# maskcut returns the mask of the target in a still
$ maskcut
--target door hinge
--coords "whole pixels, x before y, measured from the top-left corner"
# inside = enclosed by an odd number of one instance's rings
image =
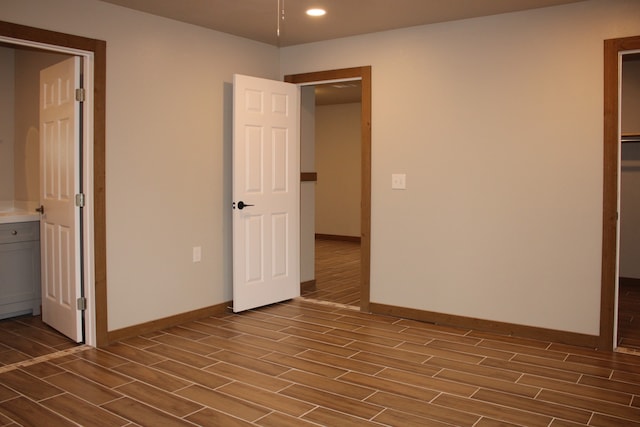
[[[76,101],[80,102],[84,102],[85,100],[85,89],[83,88],[77,88],[75,91],[75,97]]]
[[[82,311],[86,310],[86,299],[85,297],[81,297],[77,299],[77,310]]]
[[[85,197],[84,193],[79,193],[75,195],[75,202],[76,206],[81,208],[85,206]]]

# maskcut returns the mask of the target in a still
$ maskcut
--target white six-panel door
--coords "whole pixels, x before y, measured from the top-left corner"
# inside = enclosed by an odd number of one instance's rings
[[[75,196],[79,189],[79,119],[80,103],[75,100],[75,89],[80,87],[80,58],[73,57],[41,71],[40,76],[40,193],[40,200],[45,212],[41,215],[40,234],[41,241],[42,315],[43,321],[77,342],[83,340],[81,314],[77,307],[76,299],[80,296],[80,282],[79,261],[80,253],[79,224],[80,216],[79,209],[75,205]]]
[[[285,300],[298,296],[300,287],[299,260],[299,139],[298,135],[299,119],[298,87],[292,84],[234,74],[233,146],[233,311],[237,312]]]

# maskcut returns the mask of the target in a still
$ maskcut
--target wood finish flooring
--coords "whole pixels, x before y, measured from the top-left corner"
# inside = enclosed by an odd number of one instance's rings
[[[35,316],[27,315],[14,318],[0,320],[0,372],[12,365],[31,361],[33,359],[44,357],[53,353],[72,348],[77,346],[77,344],[42,322],[41,316]]]
[[[0,426],[327,426],[552,426],[640,426],[640,355],[596,351],[558,344],[439,326],[397,318],[367,314],[334,304],[320,304],[302,298],[238,314],[226,313],[125,340],[101,349],[78,346],[49,329],[37,316],[0,321]],[[345,281],[354,275],[338,271],[342,268],[353,271],[355,243],[340,242],[349,256],[331,264],[330,255],[319,257],[318,295],[341,304],[358,305],[352,292],[329,286],[323,289],[323,281]],[[622,297],[639,294],[621,287],[621,306],[637,311]],[[636,323],[621,314],[621,321]]]
[[[640,280],[636,279],[621,279],[619,281],[618,321],[618,345],[622,347],[640,352]]]
[[[444,327],[390,317],[366,314],[353,310],[298,299],[239,314],[227,313],[130,339],[99,349],[81,347],[73,352],[0,372],[0,425],[55,426],[79,425],[88,426],[320,426],[555,426],[640,426],[640,359],[634,355],[595,351],[557,344]]]
[[[360,303],[360,278],[361,274],[360,267],[360,243],[347,241],[324,239],[315,239],[315,275],[316,285],[315,290],[308,290],[302,293],[302,297],[359,307]]]

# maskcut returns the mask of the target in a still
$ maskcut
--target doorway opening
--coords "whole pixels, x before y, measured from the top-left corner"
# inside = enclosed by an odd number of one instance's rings
[[[640,52],[623,52],[621,60],[620,110],[620,147],[619,232],[619,255],[617,329],[616,344],[619,349],[640,353],[640,281],[640,264],[638,260],[640,253],[640,89]]]
[[[371,66],[318,72],[285,76],[285,81],[303,86],[303,89],[312,86],[358,81],[360,96],[360,118],[359,122],[360,134],[359,176],[360,180],[359,189],[359,228],[357,236],[349,236],[356,233],[346,232],[346,236],[341,234],[323,233],[321,229],[317,231],[312,223],[313,250],[304,250],[304,244],[301,253],[301,258],[310,257],[308,252],[323,251],[327,255],[326,259],[334,267],[340,269],[342,274],[350,275],[355,270],[356,277],[346,281],[357,284],[358,298],[353,299],[357,304],[361,311],[368,311],[370,299],[370,260],[371,242],[370,238],[371,208]],[[322,175],[315,172],[307,172],[303,170],[302,174],[303,185],[307,181],[323,180]],[[346,258],[337,261],[331,253],[347,250]],[[313,295],[304,283],[301,287],[301,294]],[[315,285],[315,281],[321,277],[323,272],[315,272],[314,278],[311,282]],[[301,194],[303,217],[305,210],[304,201],[306,197]],[[327,281],[327,274],[321,278]],[[316,245],[316,233],[319,238]],[[345,290],[346,294],[354,290]]]
[[[83,134],[82,161],[84,165],[81,178],[84,183],[85,206],[82,210],[84,247],[82,255],[84,266],[82,275],[85,286],[85,296],[87,303],[85,313],[85,343],[92,346],[107,345],[106,268],[105,210],[104,180],[105,100],[106,42],[102,41],[14,24],[0,21],[0,45],[7,47],[18,47],[81,57],[83,64],[84,85],[86,96],[82,130]]]
[[[619,311],[621,304],[620,294],[621,254],[620,225],[625,219],[620,217],[622,160],[621,104],[621,80],[623,59],[625,55],[640,52],[640,36],[605,40],[604,45],[604,162],[603,185],[603,237],[601,302],[599,348],[604,350],[622,349],[619,345],[619,321],[624,321],[624,313]]]

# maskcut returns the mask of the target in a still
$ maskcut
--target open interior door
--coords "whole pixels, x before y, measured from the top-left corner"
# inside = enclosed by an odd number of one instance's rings
[[[82,313],[77,306],[81,283],[80,276],[80,208],[76,207],[75,196],[79,192],[80,102],[76,101],[76,88],[80,88],[80,58],[73,57],[40,71],[40,193],[41,211],[40,232],[41,244],[42,318],[44,322],[77,342],[83,342]]]
[[[298,296],[300,287],[299,234],[300,215],[299,210],[299,106],[297,85],[234,74],[233,144],[233,311],[237,312],[289,299]]]

